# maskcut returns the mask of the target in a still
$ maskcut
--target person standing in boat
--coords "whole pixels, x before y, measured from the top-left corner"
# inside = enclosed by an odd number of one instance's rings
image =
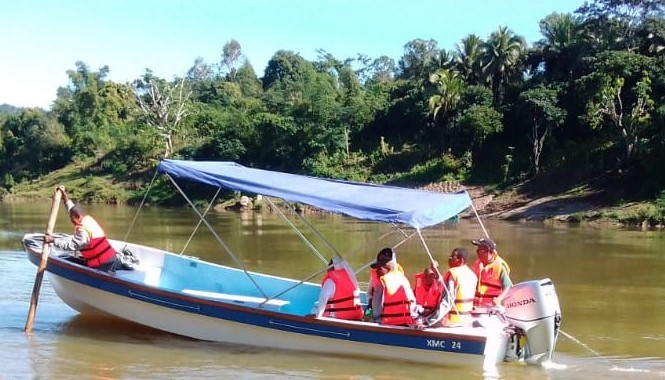
[[[354,273],[345,261],[338,256],[334,256],[329,262],[327,272],[322,281],[321,292],[317,303],[312,312],[316,317],[327,317],[350,320],[362,320],[363,316],[363,310],[360,301],[360,290]]]
[[[467,265],[468,251],[464,248],[459,247],[453,249],[448,259],[449,268],[443,276],[443,281],[445,288],[439,306],[430,316],[425,319],[425,325],[430,326],[437,325],[440,321],[443,326],[453,326],[468,325],[472,322],[471,316],[478,280],[476,275]]]
[[[62,193],[62,197],[69,214],[70,220],[74,226],[74,236],[55,239],[51,234],[45,235],[44,243],[51,243],[56,247],[67,251],[80,252],[82,262],[89,267],[107,271],[111,271],[119,267],[119,263],[116,263],[116,252],[109,242],[104,231],[94,218],[86,213],[81,205],[73,203],[69,198],[63,185],[57,188]]]
[[[510,277],[510,269],[507,263],[498,254],[496,248],[496,244],[490,237],[486,237],[471,241],[476,247],[477,259],[474,264],[473,271],[477,275],[478,279],[477,287],[474,301],[474,305],[483,306],[496,306],[501,305],[507,293],[512,285],[512,281]]]
[[[421,306],[420,318],[428,318],[438,307],[440,303],[444,288],[444,284],[440,277],[440,274],[438,270],[438,262],[434,261],[420,273],[415,276],[415,280],[414,293],[417,305]]]
[[[418,313],[418,307],[408,278],[399,270],[394,251],[390,248],[384,248],[377,256],[377,260],[370,266],[375,270],[379,280],[372,299],[372,309],[374,321],[387,325],[393,325],[414,326]]]

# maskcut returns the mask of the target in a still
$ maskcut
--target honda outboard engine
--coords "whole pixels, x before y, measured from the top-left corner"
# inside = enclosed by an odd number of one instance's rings
[[[509,291],[504,301],[505,311],[505,316],[509,324],[514,327],[514,334],[509,342],[508,355],[519,355],[529,364],[538,364],[551,359],[558,336],[561,318],[560,304],[551,279],[543,279],[524,282],[514,285]],[[526,342],[520,342],[520,335],[526,336]]]

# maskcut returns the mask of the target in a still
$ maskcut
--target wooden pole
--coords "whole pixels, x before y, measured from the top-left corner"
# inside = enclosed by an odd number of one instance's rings
[[[38,267],[32,293],[30,307],[25,328],[25,332],[30,333],[32,330],[34,318],[38,302],[39,294],[50,250],[49,244],[44,243],[42,247],[41,258],[40,264]],[[46,234],[52,234],[57,216],[60,201],[62,195],[60,191],[56,188],[53,198],[50,215],[46,229]]]

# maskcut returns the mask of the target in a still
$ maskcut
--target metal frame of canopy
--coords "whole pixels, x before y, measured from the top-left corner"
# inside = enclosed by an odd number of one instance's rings
[[[290,202],[306,204],[329,212],[342,214],[354,218],[371,220],[389,223],[393,227],[390,231],[377,238],[377,243],[396,231],[401,234],[401,240],[391,248],[396,248],[417,235],[430,261],[435,262],[432,254],[422,234],[421,228],[439,224],[457,215],[468,207],[472,208],[483,230],[485,230],[467,192],[463,191],[455,193],[437,193],[420,190],[347,181],[334,180],[249,168],[230,162],[163,160],[158,167],[125,237],[127,239],[157,175],[161,172],[167,177],[200,219],[179,254],[183,253],[202,224],[206,226],[220,245],[247,276],[267,302],[318,276],[328,269],[328,261],[315,246],[270,198],[273,197],[284,200],[284,205],[295,215],[337,256],[342,256],[333,245],[315,227],[293,208]],[[298,284],[271,297],[256,283],[247,269],[206,218],[223,188],[253,194],[262,195],[266,201],[294,231],[306,245],[324,264],[324,268],[302,279]],[[177,182],[176,178],[202,183],[218,189],[202,213]],[[362,201],[351,201],[346,199],[335,189],[350,189],[355,195],[360,191],[373,191],[372,197],[362,197]],[[298,180],[317,188],[320,192],[317,196],[313,196]],[[387,197],[388,201],[377,201],[377,191]],[[372,263],[369,262],[354,271],[358,273],[366,269]],[[401,226],[413,227],[414,232],[407,234]],[[426,210],[425,215],[419,215],[419,210],[415,209],[419,205]],[[271,186],[262,186],[261,182],[266,180],[266,175]],[[355,205],[366,199],[371,205]],[[334,195],[330,198],[322,197],[321,192]],[[447,200],[453,203],[452,207],[444,204]],[[415,199],[415,202],[407,202],[406,199]],[[427,197],[424,201],[415,197]],[[427,207],[427,202],[433,203]]]

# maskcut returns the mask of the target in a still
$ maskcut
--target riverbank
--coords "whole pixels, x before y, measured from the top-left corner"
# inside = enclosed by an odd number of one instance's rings
[[[563,175],[551,175],[508,185],[492,185],[458,184],[452,188],[449,183],[432,183],[416,187],[433,191],[453,191],[466,189],[471,196],[475,210],[485,219],[498,219],[516,221],[535,221],[547,223],[575,223],[598,227],[663,228],[662,215],[665,211],[659,199],[655,202],[633,197],[635,191],[630,188],[631,181],[616,174],[609,174],[595,178],[575,181]],[[473,216],[473,211],[469,211],[465,216]]]
[[[652,222],[655,207],[652,203],[635,201],[631,202],[623,201],[626,191],[617,179],[608,177],[572,184],[567,184],[555,176],[505,186],[440,182],[425,184],[411,183],[393,185],[419,188],[432,191],[454,191],[466,189],[471,196],[475,209],[482,218],[521,221],[538,221],[560,223],[582,223],[597,226],[639,226],[644,228],[659,224]],[[84,203],[126,204],[137,198],[137,191],[148,185],[137,176],[121,180],[108,175],[100,175],[93,170],[94,166],[90,163],[79,163],[30,181],[16,184],[11,192],[0,190],[0,202],[24,202],[50,199],[56,186],[64,184],[72,198]],[[81,173],[88,173],[85,178],[81,177]]]

